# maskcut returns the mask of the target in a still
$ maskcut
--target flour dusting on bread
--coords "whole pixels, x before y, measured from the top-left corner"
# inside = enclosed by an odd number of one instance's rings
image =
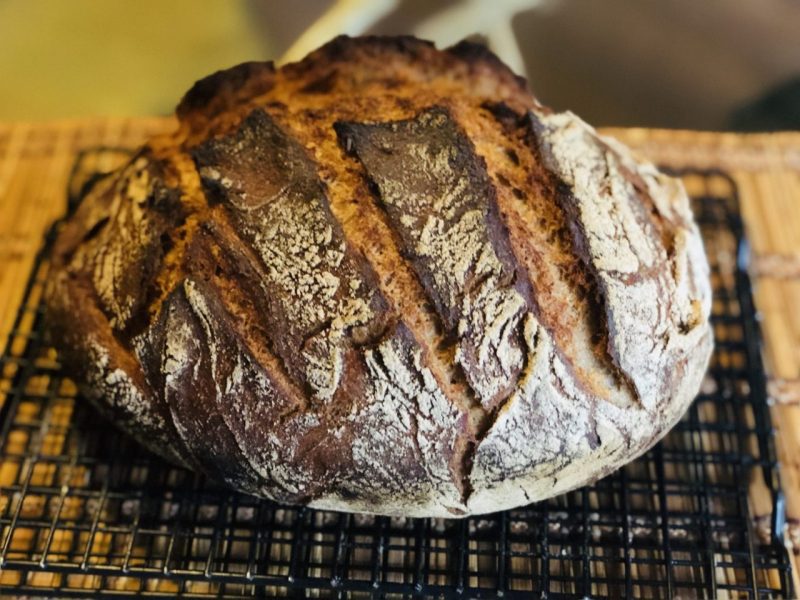
[[[243,491],[279,501],[322,508],[407,516],[459,517],[511,508],[567,491],[602,476],[649,449],[679,419],[698,390],[711,350],[709,269],[683,186],[569,113],[555,113],[539,104],[520,80],[489,53],[464,43],[442,51],[414,38],[337,38],[298,63],[275,69],[271,63],[249,63],[213,75],[195,85],[178,107],[179,130],[150,141],[130,163],[93,188],[59,234],[47,289],[48,315],[62,359],[100,409],[155,452]]]

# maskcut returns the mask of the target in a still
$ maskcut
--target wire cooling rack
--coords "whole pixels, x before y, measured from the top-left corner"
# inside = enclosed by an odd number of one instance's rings
[[[788,560],[782,543],[783,515],[754,309],[745,264],[747,256],[735,185],[723,172],[681,172],[690,192],[713,272],[716,350],[701,392],[681,422],[654,450],[596,484],[525,508],[461,520],[384,518],[287,507],[230,492],[190,472],[166,464],[114,430],[80,399],[43,335],[41,293],[47,274],[51,234],[37,261],[7,347],[0,360],[0,494],[0,595],[199,597],[482,598],[596,597],[719,598],[792,597]],[[69,187],[73,196],[90,177],[79,164]]]

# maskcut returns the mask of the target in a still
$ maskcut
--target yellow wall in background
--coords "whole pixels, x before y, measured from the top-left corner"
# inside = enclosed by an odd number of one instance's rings
[[[800,76],[800,0],[549,0],[543,3],[530,0],[537,7],[516,16],[514,25],[530,83],[541,100],[559,110],[571,109],[596,125],[634,125],[710,129],[726,128],[735,110],[754,101],[766,91]],[[33,120],[92,115],[167,115],[195,79],[240,61],[279,58],[297,37],[330,6],[334,0],[0,0],[0,121]],[[395,11],[369,28],[372,33],[408,33],[458,0],[400,0]],[[474,34],[468,27],[454,36]],[[443,31],[444,38],[453,39],[453,31]],[[500,0],[481,0],[492,6]]]
[[[0,0],[0,120],[34,120],[91,115],[149,115],[170,113],[181,96],[196,79],[218,69],[247,60],[274,58],[271,46],[255,24],[246,2],[222,0]]]

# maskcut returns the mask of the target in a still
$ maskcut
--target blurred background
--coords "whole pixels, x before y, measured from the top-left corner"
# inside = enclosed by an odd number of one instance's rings
[[[170,113],[183,92],[200,76],[242,61],[257,59],[293,60],[337,33],[414,33],[446,45],[468,36],[479,36],[519,72],[524,72],[538,98],[555,108],[573,110],[595,125],[640,126],[724,130],[763,130],[800,129],[800,0],[339,0],[135,0],[0,0],[0,120],[38,120],[95,115],[157,115]]]

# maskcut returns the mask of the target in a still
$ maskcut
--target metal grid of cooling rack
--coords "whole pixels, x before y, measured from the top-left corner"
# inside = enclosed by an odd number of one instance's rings
[[[540,597],[791,597],[789,565],[781,540],[782,509],[756,324],[748,276],[743,268],[746,253],[734,182],[721,172],[682,172],[692,197],[713,271],[716,354],[698,397],[680,424],[652,451],[594,485],[521,509],[461,520],[422,520],[351,515],[280,506],[228,491],[186,471],[168,465],[119,434],[81,400],[44,339],[40,298],[48,267],[49,240],[37,262],[7,348],[0,360],[0,486],[0,595],[70,596],[143,595],[154,597],[329,597],[376,598],[415,597],[521,598]]]

